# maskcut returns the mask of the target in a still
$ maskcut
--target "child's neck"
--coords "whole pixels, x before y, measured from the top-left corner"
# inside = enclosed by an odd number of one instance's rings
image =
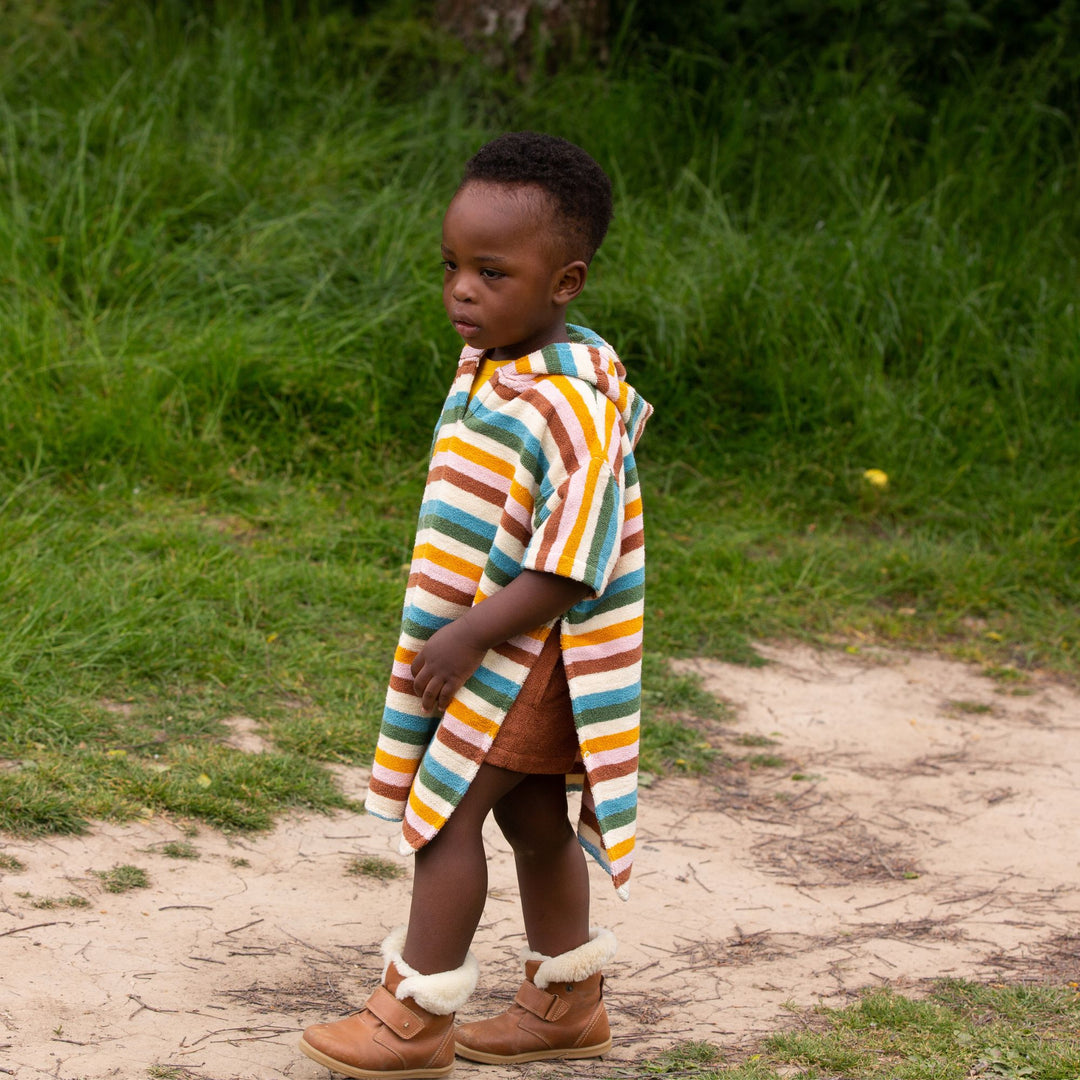
[[[536,335],[531,339],[516,345],[505,347],[496,347],[485,352],[482,358],[488,358],[497,363],[516,360],[553,344],[569,342],[569,338],[565,318],[557,326],[553,326],[547,333]]]

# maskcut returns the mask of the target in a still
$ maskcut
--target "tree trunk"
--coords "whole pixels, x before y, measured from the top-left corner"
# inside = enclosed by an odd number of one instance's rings
[[[442,28],[458,37],[472,50],[481,54],[490,64],[513,69],[523,78],[539,65],[551,71],[567,59],[582,58],[603,62],[607,57],[607,41],[610,13],[608,0],[437,0],[436,19]]]

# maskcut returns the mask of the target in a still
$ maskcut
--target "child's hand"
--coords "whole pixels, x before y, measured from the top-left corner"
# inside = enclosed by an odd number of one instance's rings
[[[463,620],[459,619],[436,631],[416,656],[411,665],[415,691],[421,698],[426,713],[444,712],[455,695],[481,664],[487,651],[486,647],[473,640]]]
[[[562,615],[591,592],[588,586],[575,580],[544,572],[525,570],[504,588],[476,605],[460,617],[434,633],[414,659],[411,666],[415,690],[426,713],[444,712],[457,692],[478,668],[488,650],[521,633],[531,631]]]

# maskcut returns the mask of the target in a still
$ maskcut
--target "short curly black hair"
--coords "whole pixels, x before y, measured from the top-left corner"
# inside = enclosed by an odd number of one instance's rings
[[[509,132],[484,145],[466,164],[460,188],[473,181],[520,186],[534,185],[546,192],[565,225],[563,232],[568,254],[589,263],[604,239],[612,217],[612,187],[610,179],[597,162],[583,149],[563,138],[531,131]]]

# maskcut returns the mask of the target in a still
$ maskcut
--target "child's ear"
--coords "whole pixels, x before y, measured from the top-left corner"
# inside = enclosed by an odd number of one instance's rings
[[[576,260],[562,267],[557,276],[553,299],[556,304],[565,305],[571,302],[582,292],[587,278],[588,266],[584,261]]]

